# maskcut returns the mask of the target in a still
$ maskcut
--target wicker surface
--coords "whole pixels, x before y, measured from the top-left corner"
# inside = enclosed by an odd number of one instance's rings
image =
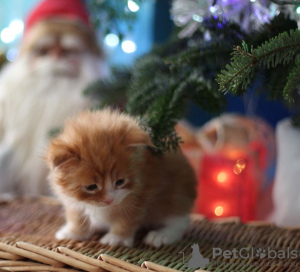
[[[192,224],[185,236],[181,241],[172,246],[167,246],[157,249],[146,246],[140,242],[142,234],[137,235],[136,243],[133,248],[129,248],[103,245],[99,243],[100,235],[95,235],[91,240],[82,242],[67,240],[59,241],[54,239],[54,234],[64,222],[62,207],[54,200],[43,198],[37,199],[21,199],[6,203],[0,203],[0,271],[143,271],[172,271],[176,270],[191,271],[197,270],[188,267],[188,257],[184,264],[182,251],[186,256],[191,257],[191,243],[197,243],[204,258],[208,258],[210,262],[203,270],[208,271],[286,271],[300,271],[300,258],[293,259],[289,258],[262,258],[255,256],[251,258],[225,258],[221,255],[213,259],[212,253],[214,248],[225,250],[248,248],[250,251],[252,247],[265,249],[269,248],[273,250],[298,250],[300,246],[300,230],[281,228],[257,222],[252,224],[243,225],[236,220],[230,219],[219,221],[208,221],[198,216],[193,216]]]

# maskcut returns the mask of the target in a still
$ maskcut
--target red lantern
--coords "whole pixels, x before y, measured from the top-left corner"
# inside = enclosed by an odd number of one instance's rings
[[[244,153],[241,155],[235,154],[235,156],[227,156],[223,153],[204,153],[201,163],[201,166],[198,178],[199,183],[198,188],[198,197],[196,201],[196,212],[203,214],[208,218],[215,218],[235,216],[240,217],[243,222],[253,220],[255,220],[257,191],[258,190],[254,175],[256,166],[254,158]]]
[[[257,195],[263,191],[269,184],[266,174],[266,169],[271,166],[275,156],[275,140],[273,130],[267,123],[262,120],[249,118],[235,114],[224,114],[211,120],[202,127],[197,134],[197,139],[203,148],[203,152],[198,176],[198,196],[194,211],[202,214],[209,218],[216,218],[234,216],[240,217],[243,222],[257,219],[257,212],[259,206],[261,210],[267,211],[258,200]]]

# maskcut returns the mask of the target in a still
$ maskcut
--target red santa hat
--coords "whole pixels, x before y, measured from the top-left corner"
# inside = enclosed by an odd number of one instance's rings
[[[32,10],[28,17],[26,21],[25,30],[25,34],[30,30],[32,26],[41,21],[52,18],[61,18],[72,21],[80,21],[86,25],[90,27],[90,23],[88,14],[82,1],[80,0],[43,0]]]

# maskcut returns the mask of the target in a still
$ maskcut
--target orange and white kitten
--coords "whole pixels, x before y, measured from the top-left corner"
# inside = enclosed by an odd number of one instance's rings
[[[56,138],[51,141],[47,151],[46,161],[51,170],[49,178],[53,189],[64,205],[66,214],[66,224],[56,234],[56,239],[75,239],[82,240],[90,238],[95,232],[104,231],[108,233],[99,241],[103,244],[132,246],[135,232],[142,227],[158,227],[149,232],[143,241],[147,244],[158,247],[164,244],[170,244],[181,238],[189,224],[189,214],[196,196],[196,181],[193,170],[185,158],[180,152],[174,153],[154,154],[154,148],[149,136],[140,126],[139,121],[127,115],[108,109],[100,111],[86,111],[81,113],[75,118],[67,121],[63,132]]]

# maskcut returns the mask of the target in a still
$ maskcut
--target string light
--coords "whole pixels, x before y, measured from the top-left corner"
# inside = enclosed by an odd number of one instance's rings
[[[112,47],[116,47],[119,43],[119,38],[116,34],[110,33],[111,34],[107,34],[104,39],[105,43],[109,46]]]
[[[217,177],[218,182],[222,183],[226,181],[227,180],[227,176],[226,172],[223,172],[223,171],[219,173]]]
[[[216,9],[214,6],[210,6],[209,9],[211,12],[212,13],[213,13],[217,10]]]
[[[24,24],[21,20],[17,20],[17,19],[10,22],[9,27],[4,28],[1,32],[1,36],[0,34],[1,40],[5,43],[9,43],[13,42],[16,38],[22,34],[24,28]]]
[[[137,12],[139,10],[139,6],[135,1],[129,0],[128,0],[127,5],[130,11],[133,12]]]
[[[24,29],[24,25],[23,21],[19,20],[20,19],[16,19],[10,22],[12,23],[9,24],[9,28],[11,32],[12,31],[15,35],[23,34],[22,33]]]
[[[12,31],[11,33],[10,29],[8,27],[4,28],[1,32],[1,40],[5,43],[10,43],[14,41],[15,39],[15,35]]]
[[[246,162],[244,160],[240,159],[239,161],[238,159],[234,167],[233,168],[233,172],[237,175],[241,173],[245,168],[246,166]]]
[[[125,53],[132,53],[136,51],[136,45],[133,41],[129,40],[124,40],[126,41],[123,41],[121,45],[122,49]]]
[[[297,6],[296,13],[299,14],[300,14],[300,5],[298,8]]]
[[[6,56],[7,60],[11,62],[15,61],[19,53],[20,52],[16,49],[11,49],[7,51]]]
[[[244,169],[245,169],[246,165],[246,162],[242,159],[238,159],[240,160],[237,160],[236,164],[239,168]]]
[[[239,168],[236,164],[233,168],[233,172],[237,175],[239,175],[243,170],[244,169]]]
[[[217,206],[215,209],[215,214],[216,216],[220,216],[223,215],[224,211],[223,207],[221,206]]]
[[[197,22],[203,22],[203,17],[197,14],[194,14],[193,16],[193,20]]]

